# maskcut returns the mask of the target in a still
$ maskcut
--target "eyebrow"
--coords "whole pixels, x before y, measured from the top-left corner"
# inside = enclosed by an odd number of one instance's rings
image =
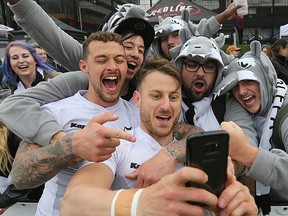
[[[109,58],[107,55],[103,54],[99,55],[98,55],[94,57],[94,59],[103,58]],[[126,59],[126,56],[123,54],[119,54],[113,57],[114,58],[122,57]]]
[[[130,44],[134,45],[136,44],[132,41],[127,41],[129,38],[128,39],[123,41],[123,43],[124,45],[124,42]],[[146,47],[143,45],[138,46],[144,49]]]

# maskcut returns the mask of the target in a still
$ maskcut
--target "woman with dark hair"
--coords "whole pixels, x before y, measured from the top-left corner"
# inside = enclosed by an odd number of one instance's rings
[[[270,60],[271,60],[272,57],[270,56],[272,55],[271,52],[271,45],[267,44],[263,44],[265,45],[262,45],[261,50],[263,52],[267,55]]]
[[[35,49],[30,45],[24,42],[18,41],[13,41],[6,46],[3,67],[3,73],[2,84],[3,88],[10,88],[14,94],[21,91],[27,88],[34,86],[40,82],[49,78],[53,78],[54,76],[59,74],[59,72],[56,72],[52,69],[43,63],[41,57],[37,53]]]
[[[287,60],[288,56],[288,41],[284,39],[277,39],[271,47],[272,57],[272,62],[275,69],[277,73],[278,78],[283,80],[287,85],[288,83],[288,64]]]

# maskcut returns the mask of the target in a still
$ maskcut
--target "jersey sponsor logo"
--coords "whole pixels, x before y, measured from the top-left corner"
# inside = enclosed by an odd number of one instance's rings
[[[83,129],[85,126],[86,125],[82,125],[77,123],[71,123],[70,127],[73,128],[74,127]]]
[[[124,126],[124,131],[127,131],[132,130],[132,127],[128,127]]]
[[[136,164],[138,163],[132,162],[131,161],[130,168],[135,169],[136,169],[141,165]]]

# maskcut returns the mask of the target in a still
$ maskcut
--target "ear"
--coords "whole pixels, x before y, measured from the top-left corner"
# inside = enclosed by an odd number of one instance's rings
[[[136,90],[135,90],[133,94],[134,103],[136,107],[140,107],[141,103],[140,93]]]
[[[261,52],[261,43],[259,41],[255,40],[251,42],[250,45],[251,54],[256,56],[256,57],[260,58]]]
[[[215,38],[215,40],[219,46],[219,48],[222,48],[224,46],[225,42],[225,35],[222,33],[220,33],[218,37]]]
[[[181,13],[181,18],[188,23],[190,20],[190,11],[188,9],[184,9]]]
[[[84,60],[80,60],[79,63],[79,67],[81,71],[87,74],[88,74],[88,70],[86,62]]]

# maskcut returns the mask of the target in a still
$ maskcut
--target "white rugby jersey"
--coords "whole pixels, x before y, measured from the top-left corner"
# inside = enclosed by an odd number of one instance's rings
[[[115,105],[107,108],[104,108],[90,101],[83,97],[88,91],[80,91],[73,96],[56,102],[49,103],[43,106],[42,109],[52,114],[58,123],[67,133],[71,133],[82,128],[95,116],[106,112],[110,112],[119,116],[119,119],[115,121],[105,123],[104,126],[111,128],[128,131],[140,125],[139,109],[132,104],[120,98],[119,102]],[[47,216],[59,216],[60,212],[61,200],[65,192],[67,186],[72,176],[79,169],[79,163],[64,169],[45,184],[45,188],[38,204],[36,215]]]
[[[136,142],[132,143],[125,140],[121,140],[120,145],[117,147],[115,152],[113,152],[111,157],[105,161],[101,162],[107,165],[112,171],[115,177],[111,190],[135,188],[134,187],[136,183],[136,180],[132,180],[125,177],[125,175],[131,173],[136,170],[139,166],[145,162],[150,159],[160,151],[162,147],[157,141],[148,134],[142,130],[140,126],[129,132],[136,137]],[[183,163],[177,163],[175,170],[177,170],[183,167]],[[83,166],[94,162],[83,161]]]

